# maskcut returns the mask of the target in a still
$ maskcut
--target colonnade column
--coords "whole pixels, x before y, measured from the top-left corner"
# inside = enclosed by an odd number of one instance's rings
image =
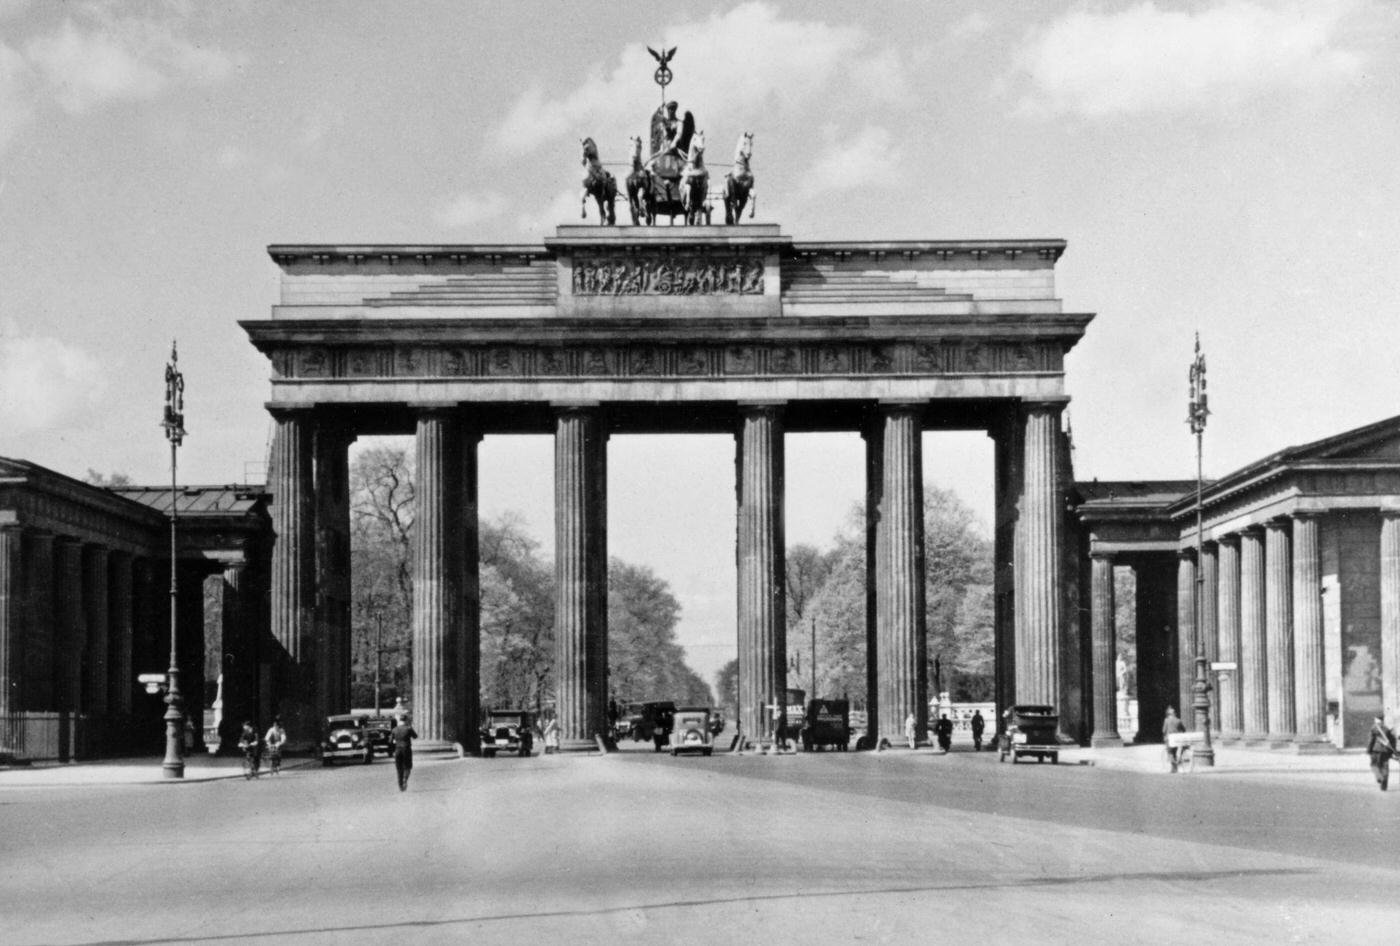
[[[592,748],[596,735],[607,734],[608,668],[606,497],[607,474],[606,455],[607,433],[602,412],[596,405],[556,408],[555,458],[556,694],[561,749]]]
[[[1240,698],[1242,664],[1240,646],[1241,633],[1240,610],[1241,592],[1240,539],[1239,535],[1228,535],[1221,538],[1218,544],[1218,605],[1219,661],[1235,664],[1235,668],[1218,675],[1219,728],[1225,738],[1240,738],[1243,729]]]
[[[1298,513],[1293,516],[1292,597],[1296,730],[1298,744],[1323,744],[1327,731],[1324,660],[1324,635],[1321,596],[1321,570],[1319,550],[1319,522],[1316,514]]]
[[[477,701],[477,693],[463,693],[464,666],[463,635],[464,496],[462,435],[455,407],[420,406],[416,424],[416,459],[417,477],[413,539],[412,680],[413,725],[426,748],[445,748],[465,740],[463,700]]]
[[[82,543],[75,539],[61,535],[55,542],[55,652],[53,666],[55,677],[55,701],[57,711],[71,715],[60,723],[59,761],[68,761],[78,756],[80,736],[77,731],[76,717],[82,710],[82,658],[85,648],[84,619],[82,604]]]
[[[84,620],[86,631],[86,645],[84,653],[84,689],[87,699],[85,709],[96,718],[108,712],[109,619],[110,609],[109,586],[109,550],[103,546],[87,545],[83,553],[83,582]]]
[[[1382,704],[1388,725],[1395,726],[1397,722],[1396,714],[1400,712],[1400,509],[1382,508],[1381,513],[1380,550],[1380,638],[1382,685]]]
[[[278,646],[273,673],[276,682],[271,711],[280,715],[292,748],[305,749],[316,744],[321,726],[316,700],[315,584],[315,511],[313,501],[313,416],[309,410],[276,409],[271,411],[275,425],[269,474],[273,498],[272,521],[275,538],[272,557],[271,592],[271,633]]]
[[[1243,736],[1246,742],[1263,742],[1268,731],[1268,667],[1266,663],[1264,545],[1263,530],[1256,526],[1248,528],[1241,534],[1240,627],[1241,632],[1239,668],[1242,711]]]
[[[1219,660],[1218,589],[1218,546],[1214,543],[1206,543],[1201,550],[1201,560],[1198,564],[1199,571],[1198,624],[1197,632],[1200,638],[1206,660],[1206,677],[1211,686],[1208,696],[1210,703],[1210,721],[1212,732],[1219,732],[1220,728],[1218,687],[1215,683],[1216,674],[1211,670],[1211,665]]]
[[[1197,628],[1196,607],[1196,565],[1193,550],[1180,550],[1177,557],[1177,622],[1176,649],[1178,680],[1175,708],[1180,719],[1190,728],[1195,728],[1191,709],[1193,702],[1192,686],[1194,678]]]
[[[904,736],[904,721],[913,713],[917,742],[926,742],[928,722],[927,643],[925,629],[925,563],[922,478],[922,404],[881,404],[882,474],[881,503],[877,521],[876,604],[879,671],[879,734],[897,744]]]
[[[315,535],[315,614],[319,652],[317,662],[317,704],[319,716],[348,712],[351,707],[350,680],[351,650],[351,575],[348,449],[354,434],[340,425],[319,424],[315,432],[314,457]]]
[[[1117,728],[1116,683],[1116,649],[1114,564],[1111,554],[1095,551],[1091,556],[1091,634],[1093,702],[1094,713],[1091,746],[1121,745],[1122,740]]]
[[[1291,523],[1286,517],[1266,522],[1265,532],[1266,612],[1265,616],[1268,699],[1268,732],[1271,745],[1281,746],[1294,738],[1296,731],[1295,697],[1292,636],[1293,628],[1292,608]]]
[[[1022,465],[1023,483],[1016,526],[1015,583],[1015,702],[1056,705],[1059,691],[1060,602],[1059,598],[1061,498],[1057,486],[1060,403],[1027,403],[1024,417]]]
[[[769,707],[783,705],[786,682],[786,627],[784,516],[784,435],[782,406],[774,404],[739,405],[741,415],[737,454],[738,468],[737,553],[738,647],[740,719],[746,739],[766,739],[774,727],[774,713]]]
[[[136,673],[133,660],[134,614],[133,580],[134,560],[129,552],[115,551],[111,553],[109,596],[110,609],[109,688],[109,711],[119,718],[129,716],[133,709],[133,699]]]
[[[879,699],[879,664],[877,554],[879,531],[878,525],[883,487],[883,422],[880,416],[873,414],[867,418],[862,432],[865,448],[866,499],[865,504],[865,584],[867,729],[865,735],[878,734],[880,730]]]
[[[22,531],[17,524],[0,524],[0,761],[8,760],[18,747],[12,744],[12,716],[20,708],[19,685],[23,675],[22,668],[17,663],[21,633],[22,603],[23,595],[21,563]]]

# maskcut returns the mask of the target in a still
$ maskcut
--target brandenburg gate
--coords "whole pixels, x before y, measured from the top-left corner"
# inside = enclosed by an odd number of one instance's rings
[[[736,442],[736,567],[740,722],[750,738],[766,734],[785,681],[784,435],[790,431],[859,431],[866,448],[868,690],[872,734],[897,737],[912,712],[923,732],[928,712],[921,434],[927,430],[983,430],[995,441],[997,701],[1055,704],[1067,733],[1086,727],[1089,656],[1079,633],[1075,548],[1065,521],[1069,470],[1060,416],[1065,403],[1064,360],[1093,315],[1066,313],[1055,292],[1054,268],[1066,245],[1058,240],[799,242],[772,225],[561,227],[541,245],[271,246],[282,287],[269,319],[241,323],[269,361],[275,434],[269,484],[276,505],[270,625],[278,648],[273,697],[293,733],[315,734],[320,716],[349,707],[350,585],[348,447],[358,435],[414,434],[417,466],[412,634],[414,725],[424,740],[478,750],[479,637],[477,444],[491,433],[552,433],[555,442],[556,696],[564,745],[588,745],[607,726],[607,443],[616,433],[732,433]]]

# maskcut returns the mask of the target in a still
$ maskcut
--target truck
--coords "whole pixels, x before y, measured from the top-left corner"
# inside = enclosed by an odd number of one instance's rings
[[[849,702],[845,700],[823,699],[813,699],[807,703],[801,731],[801,742],[805,752],[830,747],[838,751],[848,751],[851,736]]]

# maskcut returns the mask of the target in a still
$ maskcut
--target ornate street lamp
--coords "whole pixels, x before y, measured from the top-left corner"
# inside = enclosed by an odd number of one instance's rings
[[[1207,659],[1204,643],[1204,596],[1202,482],[1202,450],[1203,434],[1209,414],[1207,396],[1206,363],[1197,332],[1195,343],[1195,358],[1188,372],[1190,391],[1187,421],[1196,440],[1197,475],[1196,480],[1196,557],[1195,631],[1196,644],[1194,681],[1192,687],[1193,705],[1196,728],[1203,733],[1203,742],[1193,756],[1198,763],[1213,767],[1214,757],[1210,733],[1210,685],[1207,675]]]
[[[170,662],[166,683],[166,750],[162,768],[164,778],[184,778],[183,745],[184,713],[178,684],[177,645],[177,550],[176,539],[178,494],[177,487],[177,452],[186,432],[183,425],[183,377],[177,366],[178,359],[175,342],[172,342],[171,358],[165,370],[166,394],[162,426],[171,445],[170,572]]]

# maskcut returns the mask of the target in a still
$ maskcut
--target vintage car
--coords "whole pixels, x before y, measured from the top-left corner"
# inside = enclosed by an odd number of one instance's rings
[[[808,702],[800,734],[803,751],[811,751],[830,747],[838,751],[848,751],[851,732],[849,702],[845,700],[814,699]]]
[[[391,734],[396,721],[392,718],[385,716],[369,716],[366,722],[367,732],[373,751],[382,753],[387,756],[392,756],[394,751],[394,743]]]
[[[680,754],[697,752],[705,756],[711,756],[713,749],[713,734],[711,730],[711,710],[707,707],[682,707],[674,710],[672,717],[672,729],[669,736],[669,750],[672,757]]]
[[[1052,705],[1013,705],[1004,715],[1006,725],[999,741],[999,761],[1005,761],[1009,755],[1014,765],[1023,756],[1034,756],[1040,762],[1048,758],[1053,763],[1057,763],[1059,754],[1058,729],[1058,715]]]
[[[676,708],[674,701],[651,701],[641,704],[641,716],[633,730],[633,740],[638,741],[652,741],[655,751],[659,752],[667,747],[673,724],[673,718]]]
[[[498,753],[513,754],[523,757],[531,756],[533,748],[533,715],[527,711],[492,711],[487,714],[486,721],[481,730],[481,754],[487,758],[494,758]]]
[[[375,749],[368,726],[369,717],[362,715],[345,714],[328,716],[325,720],[320,748],[322,764],[328,767],[335,759],[347,759],[359,761],[367,764],[373,761]]]

